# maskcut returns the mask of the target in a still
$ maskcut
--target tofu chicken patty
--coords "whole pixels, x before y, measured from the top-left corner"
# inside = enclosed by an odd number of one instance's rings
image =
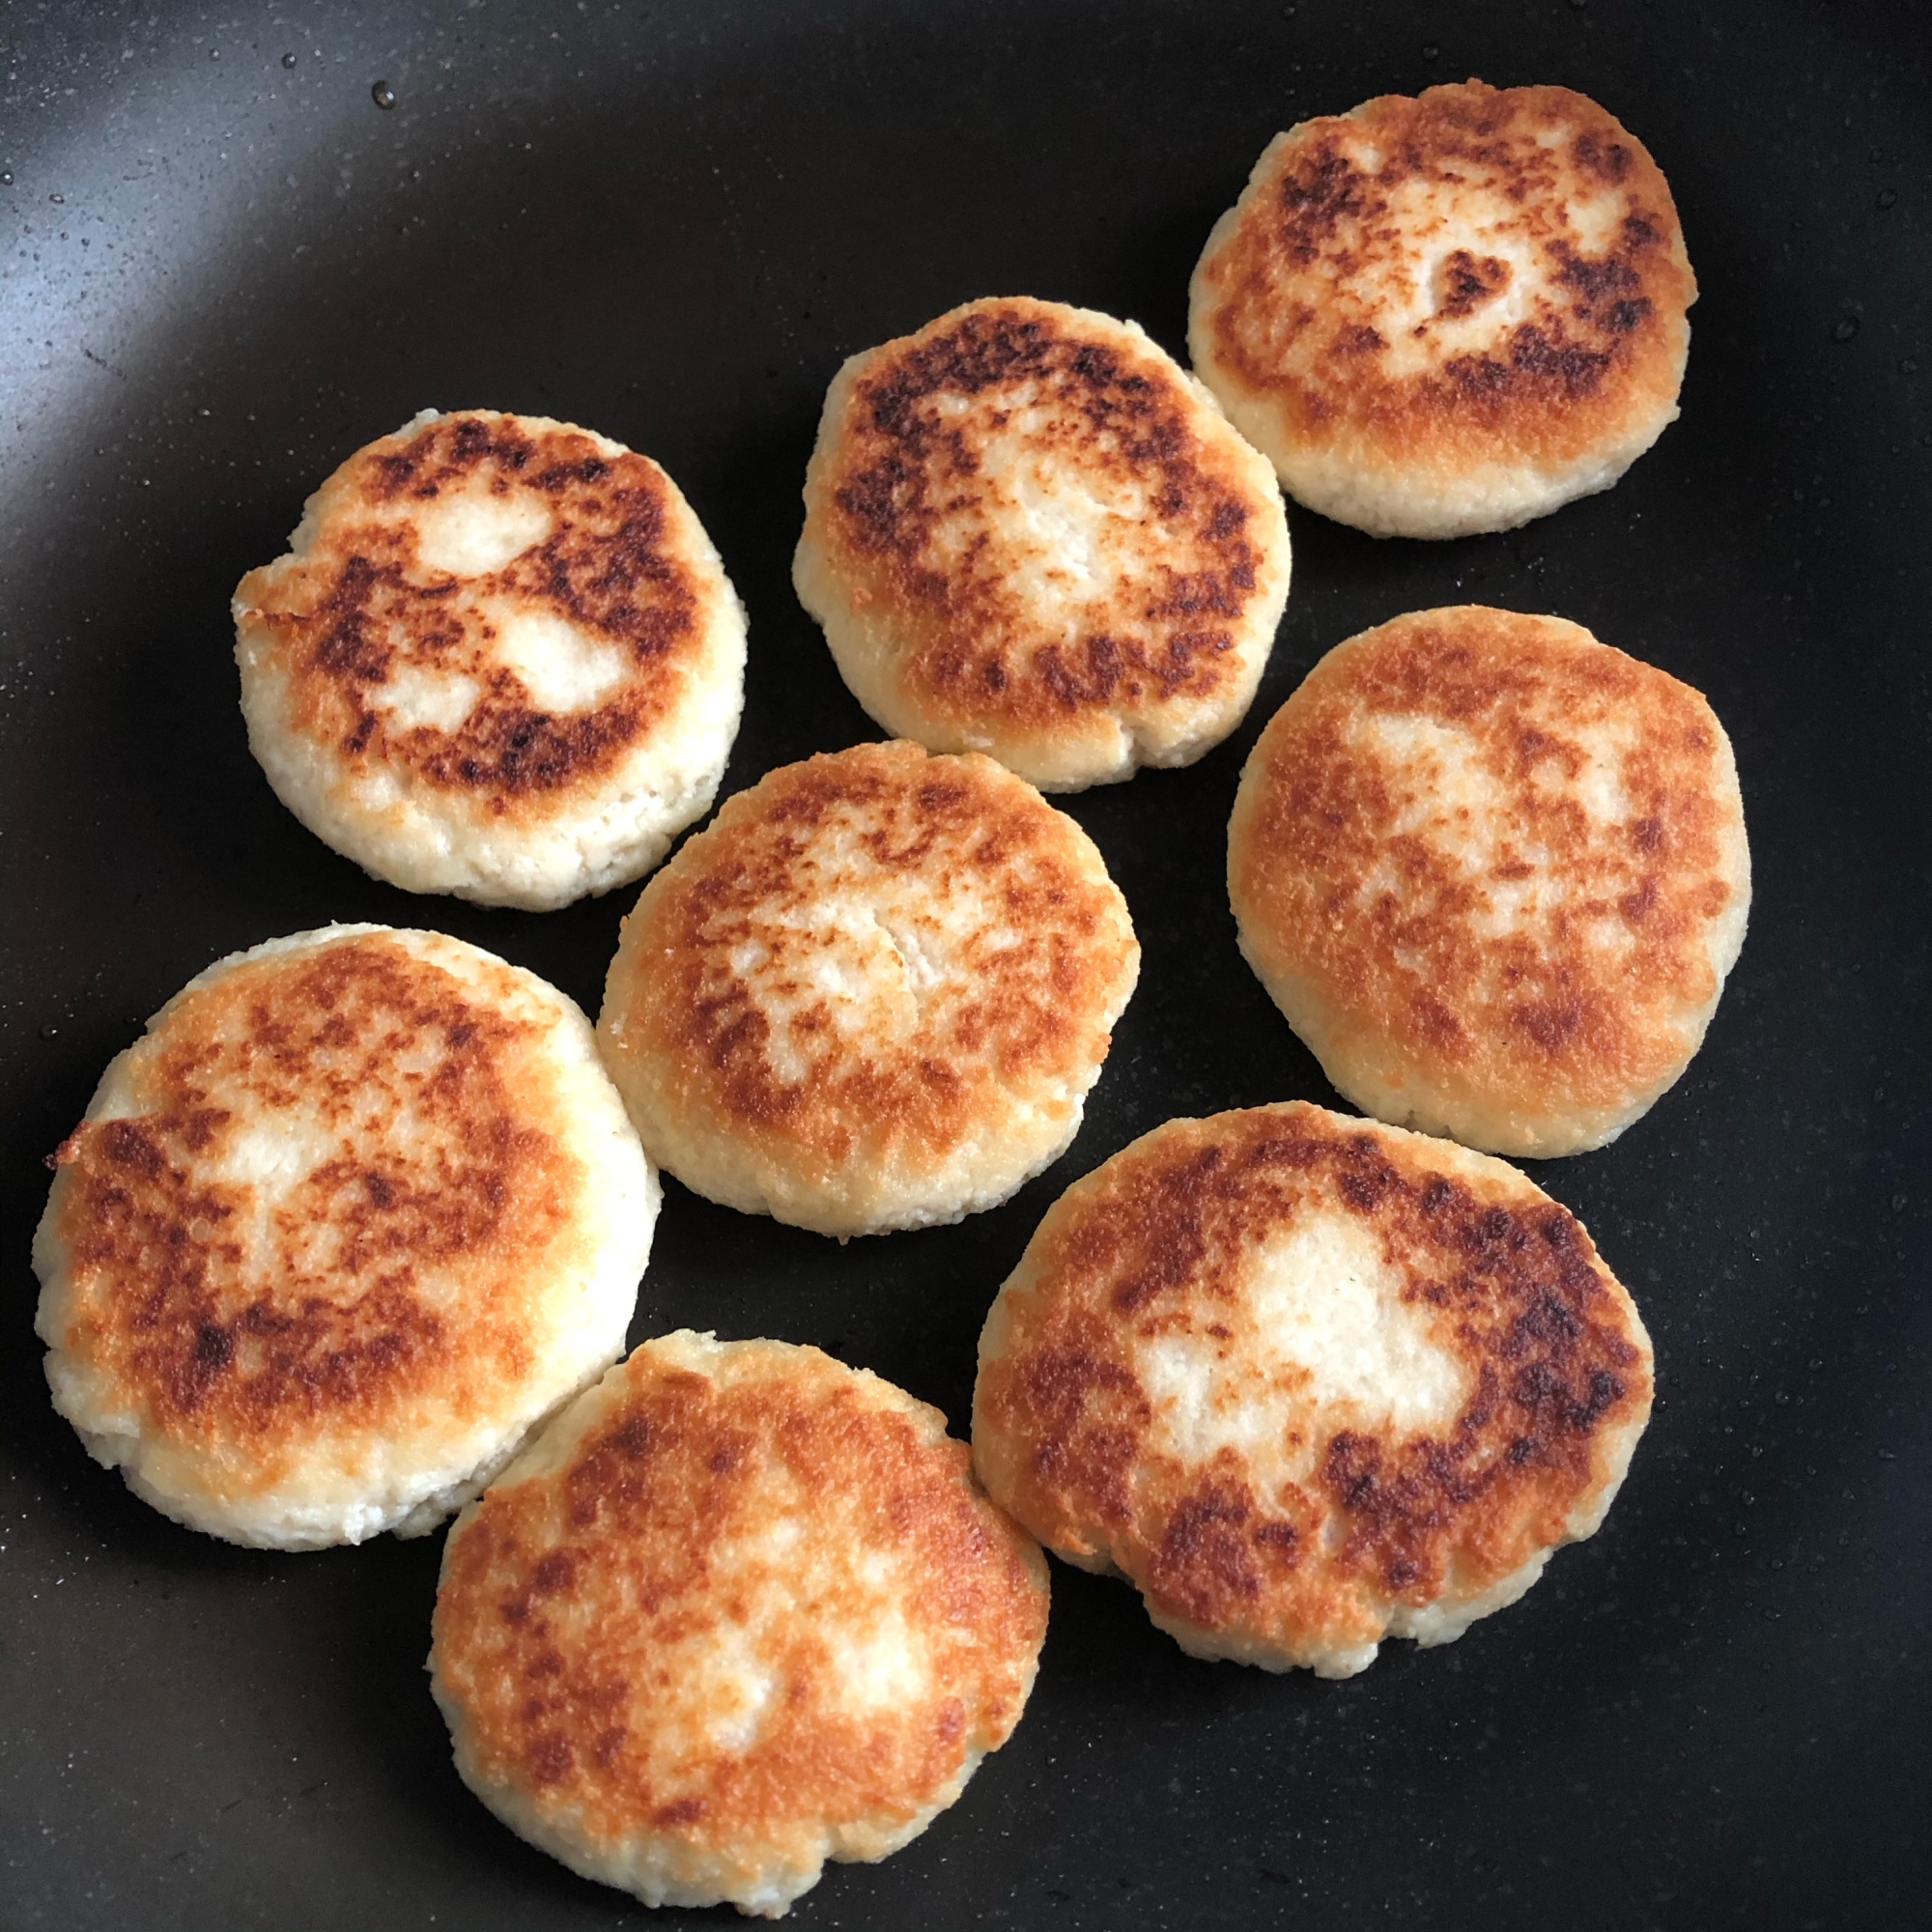
[[[1242,952],[1341,1094],[1376,1117],[1507,1155],[1544,1157],[1582,1151],[1615,1139],[1679,1078],[1701,1043],[1744,938],[1752,887],[1742,800],[1729,739],[1700,693],[1560,618],[1458,606],[1402,616],[1335,647],[1267,724],[1249,755],[1230,821],[1229,890]]]
[[[999,1204],[1068,1147],[1138,974],[1139,952],[1125,902],[1086,833],[1022,781],[982,755],[929,755],[915,744],[867,744],[779,769],[729,801],[648,885],[623,927],[597,1030],[606,1060],[651,1156],[707,1199],[838,1236],[944,1223]]]
[[[1696,290],[1668,185],[1641,143],[1593,100],[1558,86],[1496,90],[1473,79],[1301,123],[1264,150],[1240,199],[1213,229],[1192,280],[1189,341],[1194,367],[1243,434],[1269,458],[1289,494],[1311,509],[1377,535],[1443,538],[1512,527],[1614,483],[1676,415]]]
[[[1621,1483],[1652,1404],[1652,1350],[1634,1307],[1573,1215],[1498,1159],[1297,1102],[1166,1122],[1072,1186],[1049,1211],[989,1314],[981,1339],[973,1428],[975,1463],[989,1493],[1055,1552],[1084,1569],[1121,1572],[1139,1588],[1153,1621],[1194,1655],[1343,1678],[1366,1668],[1388,1634],[1439,1645],[1525,1593],[1556,1547],[1593,1534]]]
[[[743,1913],[776,1918],[819,1879],[826,1860],[878,1861],[921,1833],[1017,1723],[1032,1685],[1048,1617],[1046,1568],[1037,1547],[980,1492],[938,1410],[815,1350],[769,1341],[724,1343],[686,1330],[646,1344],[581,1398],[458,1521],[446,1545],[429,1668],[464,1780],[511,1828],[582,1874],[659,1905],[735,1904]]]
[[[1218,744],[1247,712],[1288,596],[1291,549],[1275,481],[1205,390],[1135,325],[1062,304],[1014,298],[972,301],[915,332],[849,359],[832,384],[805,487],[807,517],[793,570],[800,600],[822,624],[841,675],[867,712],[888,730],[941,752],[982,751],[1049,792],[1126,780],[1139,766],[1185,766]]]
[[[483,903],[545,911],[640,877],[716,797],[743,707],[745,614],[704,529],[668,476],[651,460],[573,425],[478,411],[441,415],[431,410],[348,459],[309,500],[287,555],[243,577],[233,600],[243,709],[251,748],[278,796],[313,833],[382,879],[414,892],[452,894]]]
[[[237,1543],[291,1549],[428,1531],[479,1491],[537,1423],[619,1356],[655,1226],[659,1188],[576,1006],[541,980],[452,937],[360,924],[298,934],[222,960],[188,984],[108,1068],[80,1125],[50,1159],[57,1175],[33,1247],[43,1288],[37,1323],[54,1401],[95,1458],[174,1520]]]

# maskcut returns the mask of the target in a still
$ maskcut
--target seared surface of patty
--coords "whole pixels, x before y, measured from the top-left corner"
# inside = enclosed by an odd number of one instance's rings
[[[1561,87],[1496,90],[1471,80],[1303,123],[1269,144],[1239,201],[1212,232],[1191,285],[1190,350],[1196,369],[1244,434],[1270,458],[1290,494],[1311,508],[1378,535],[1445,537],[1513,526],[1613,483],[1676,416],[1695,289],[1670,190],[1644,147],[1597,103]]]
[[[1139,950],[1124,902],[1087,835],[1023,781],[983,756],[930,756],[914,744],[865,745],[780,769],[738,796],[650,882],[623,928],[599,1022],[599,1043],[648,1151],[687,1185],[716,1201],[840,1236],[949,1221],[1000,1202],[1068,1146],[1138,974]]]
[[[52,1158],[58,1174],[33,1249],[43,1287],[38,1322],[55,1403],[96,1457],[170,1518],[237,1542],[292,1548],[358,1541],[388,1528],[422,1534],[477,1492],[538,1420],[618,1356],[650,1244],[660,1192],[577,1008],[535,977],[444,935],[342,925],[273,942],[218,963],[188,985],[107,1070],[82,1123]]]
[[[1699,693],[1558,618],[1462,606],[1401,616],[1330,651],[1262,733],[1244,772],[1230,825],[1229,886],[1243,952],[1342,1094],[1377,1117],[1510,1155],[1544,1156],[1580,1151],[1615,1138],[1678,1078],[1699,1045],[1742,945],[1750,897],[1749,858],[1734,759],[1723,729]]]
[[[806,485],[807,519],[793,572],[802,602],[823,625],[842,675],[867,712],[889,730],[943,752],[983,751],[1048,791],[1125,779],[1139,766],[1191,763],[1236,725],[1251,700],[1287,597],[1291,558],[1282,503],[1267,468],[1231,428],[1210,397],[1136,326],[1092,312],[1026,298],[987,298],[950,312],[914,334],[849,359],[831,386]]]
[[[236,591],[237,651],[251,746],[280,798],[319,837],[380,877],[406,888],[542,911],[639,877],[715,797],[742,710],[745,615],[703,529],[668,476],[651,460],[574,426],[486,412],[426,413],[351,457],[309,501],[288,555],[245,577]]]
[[[1072,1186],[1049,1212],[995,1304],[981,1339],[973,1432],[976,1465],[990,1493],[1057,1553],[1086,1569],[1122,1571],[1141,1591],[1154,1621],[1193,1654],[1342,1677],[1366,1667],[1388,1634],[1440,1644],[1530,1587],[1553,1547],[1593,1533],[1621,1482],[1651,1406],[1651,1349],[1635,1309],[1573,1216],[1500,1160],[1297,1102],[1166,1123]]]
[[[645,1344],[555,1423],[451,1531],[437,1605],[431,1669],[464,1779],[511,1828],[582,1873],[659,1904],[731,1904],[773,1918],[818,1880],[825,1859],[874,1861],[904,1845],[957,1797],[981,1757],[1009,1737],[1030,1691],[1048,1615],[1045,1565],[1036,1546],[979,1492],[939,1411],[814,1350],[766,1341],[724,1344],[686,1331]]]

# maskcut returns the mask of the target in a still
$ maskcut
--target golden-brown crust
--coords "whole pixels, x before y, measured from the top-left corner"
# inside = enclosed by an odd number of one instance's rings
[[[1349,114],[1304,122],[1273,151],[1273,163],[1201,270],[1208,359],[1246,391],[1274,399],[1285,436],[1297,446],[1345,445],[1359,459],[1404,468],[1457,469],[1499,456],[1556,471],[1621,439],[1632,419],[1667,416],[1681,380],[1693,283],[1668,185],[1642,145],[1594,101],[1562,87],[1492,89],[1474,79],[1411,97],[1380,96]],[[1461,194],[1505,212],[1492,251],[1431,243],[1449,225],[1438,211]],[[1441,252],[1427,273],[1428,295],[1408,320],[1408,281]],[[1575,211],[1592,205],[1587,226]]]
[[[1331,651],[1269,723],[1252,753],[1230,829],[1230,888],[1245,950],[1272,989],[1287,984],[1321,1019],[1317,1050],[1347,1091],[1354,1088],[1341,1063],[1359,1051],[1377,1065],[1482,1096],[1525,1122],[1608,1119],[1666,1087],[1694,1050],[1734,952],[1749,883],[1735,776],[1721,726],[1697,692],[1560,619],[1461,606],[1401,616]]]
[[[681,1177],[686,1167],[663,1136],[673,1122],[730,1139],[809,1185],[846,1174],[929,1176],[961,1154],[994,1153],[1022,1117],[1043,1112],[1070,1128],[1138,972],[1138,951],[1124,903],[1081,830],[1024,782],[983,756],[930,756],[915,744],[863,745],[777,770],[738,796],[652,880],[628,922],[608,986],[599,1038],[649,1149]],[[638,1066],[645,1065],[668,1119],[634,1099]],[[846,997],[826,984],[846,968],[875,982]],[[944,960],[935,982],[923,986],[917,957],[926,949]]]
[[[329,478],[310,507],[311,547],[244,577],[235,595],[239,619],[273,638],[274,656],[289,681],[289,725],[330,753],[345,775],[395,770],[438,795],[470,801],[495,818],[539,818],[604,776],[675,710],[705,647],[700,604],[708,590],[694,569],[673,487],[656,463],[569,426],[470,411],[412,427],[362,448]],[[495,649],[500,611],[515,609],[561,621],[618,652],[622,674],[591,706],[562,714],[544,708]],[[497,498],[521,498],[549,512],[549,533],[497,569],[463,578],[422,562],[414,514],[446,493],[481,490]],[[447,726],[390,714],[382,701],[382,688],[406,670],[474,681],[479,692],[467,716]]]
[[[1155,347],[1113,321],[1039,300],[1004,298],[977,301],[870,354],[820,440],[825,464],[808,489],[809,524],[850,586],[853,608],[893,631],[895,677],[908,700],[939,729],[986,732],[1022,742],[1077,732],[1085,719],[1151,713],[1177,699],[1209,704],[1245,680],[1244,634],[1285,580],[1285,536],[1269,533],[1273,491],[1259,490],[1236,440],[1203,435],[1214,408]],[[1003,489],[984,475],[988,442],[1021,418],[1027,460],[1066,478],[1086,478],[1096,499],[1145,502],[1134,531],[1135,555],[1117,558],[1121,575],[1083,593],[1076,629],[1066,636],[1013,581],[1019,561],[1001,536]]]
[[[1394,1605],[1476,1597],[1570,1534],[1620,1467],[1652,1399],[1649,1349],[1633,1308],[1576,1218],[1509,1168],[1439,1143],[1293,1103],[1167,1123],[1076,1184],[1049,1212],[1005,1291],[1005,1340],[983,1352],[973,1424],[977,1460],[992,1492],[1044,1542],[1078,1560],[1107,1557],[1138,1583],[1156,1616],[1206,1634],[1239,1634],[1299,1662],[1379,1638]],[[1435,1350],[1461,1364],[1465,1396],[1447,1426],[1400,1429],[1321,1397],[1293,1359],[1298,1335],[1266,1333],[1245,1275],[1269,1241],[1320,1218],[1340,1216],[1367,1234]],[[1218,1353],[1223,1377],[1262,1372],[1289,1428],[1284,1439],[1194,1462],[1175,1454],[1147,1376],[1149,1348],[1188,1336]],[[1258,1470],[1293,1473],[1256,1488]]]
[[[452,975],[380,934],[362,933],[306,953],[247,959],[181,997],[128,1060],[138,1109],[83,1123],[51,1159],[63,1172],[50,1234],[67,1268],[64,1332],[46,1338],[87,1365],[99,1403],[122,1402],[154,1433],[211,1457],[211,1486],[229,1496],[270,1492],[322,1436],[382,1439],[421,1421],[425,1407],[474,1417],[531,1371],[526,1294],[530,1274],[565,1264],[578,1235],[568,1210],[583,1166],[544,1124],[548,1086],[529,1054],[544,1029],[473,995]],[[247,1179],[285,1146],[294,1159],[320,1134],[334,1151],[275,1199]]]
[[[1037,1548],[971,1485],[966,1447],[943,1435],[943,1420],[813,1350],[764,1343],[731,1344],[708,1372],[683,1363],[671,1338],[641,1347],[620,1372],[622,1390],[555,1467],[497,1484],[451,1536],[434,1620],[439,1695],[461,1709],[478,1780],[521,1787],[542,1811],[567,1819],[573,1843],[610,1852],[639,1835],[672,1838],[750,1866],[819,1824],[890,1833],[948,1799],[974,1758],[1005,1741],[1023,1709],[1046,1624],[1045,1571]],[[918,1664],[888,1702],[852,1697],[842,1641],[862,1640],[882,1616],[897,1616]],[[754,1726],[741,1726],[744,1674],[706,1675],[725,1638],[750,1647],[745,1670],[770,1687]],[[784,1617],[769,1614],[775,1591],[793,1606]]]

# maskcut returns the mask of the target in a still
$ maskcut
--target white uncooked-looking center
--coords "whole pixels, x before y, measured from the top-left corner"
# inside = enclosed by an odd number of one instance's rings
[[[1467,1398],[1467,1377],[1461,1363],[1432,1339],[1425,1308],[1402,1298],[1405,1274],[1387,1264],[1374,1231],[1333,1210],[1312,1214],[1283,1231],[1248,1259],[1226,1340],[1199,1332],[1157,1336],[1141,1344],[1139,1377],[1156,1406],[1155,1425],[1163,1451],[1195,1465],[1231,1447],[1246,1459],[1279,1457],[1288,1432],[1321,1409],[1329,1424],[1406,1434],[1449,1426]],[[1321,1445],[1311,1431],[1297,1453],[1287,1458],[1294,1474],[1304,1473]]]
[[[1152,518],[1149,487],[1130,466],[1062,460],[1052,439],[1062,412],[1029,386],[1017,394],[1008,389],[970,399],[945,396],[937,402],[941,415],[976,418],[964,431],[977,452],[973,508],[957,516],[940,515],[926,540],[940,570],[965,568],[977,541],[991,536],[1005,590],[1024,602],[1039,634],[1071,643],[1087,627],[1086,613],[1094,601],[1117,602],[1121,583],[1142,573],[1151,542],[1159,542],[1160,525]]]
[[[1486,741],[1461,726],[1416,713],[1372,713],[1350,722],[1350,745],[1384,774],[1396,806],[1386,836],[1421,838],[1437,857],[1457,867],[1478,895],[1465,916],[1481,938],[1498,939],[1541,927],[1563,907],[1572,895],[1572,882],[1550,869],[1550,851],[1525,834],[1518,798],[1486,763]],[[1617,720],[1566,723],[1560,745],[1552,738],[1549,755],[1532,764],[1527,778],[1530,794],[1562,798],[1581,810],[1587,822],[1589,843],[1606,852],[1628,851],[1634,808],[1623,780],[1624,759],[1634,744],[1634,731]],[[1366,910],[1387,895],[1403,902],[1409,890],[1393,859],[1384,859],[1359,885],[1355,902]],[[1591,920],[1582,931],[1599,950],[1620,954],[1635,943],[1630,924],[1613,915]],[[1528,876],[1495,877],[1504,863],[1531,867]],[[1582,766],[1572,776],[1565,753],[1581,752]],[[1416,970],[1420,960],[1399,956],[1398,963]]]
[[[627,668],[626,655],[617,645],[593,636],[554,612],[520,607],[484,607],[483,614],[497,630],[489,654],[520,678],[535,709],[563,716],[594,709],[624,680]]]
[[[978,880],[949,875],[944,882],[877,868],[857,838],[843,829],[831,835],[814,854],[818,893],[799,905],[759,910],[755,931],[728,954],[729,970],[755,1003],[770,1028],[762,1053],[776,1077],[791,1084],[806,1079],[823,1047],[819,1025],[827,1017],[844,1046],[870,1056],[888,1052],[916,1034],[929,1006],[964,996],[997,969],[997,952],[1019,941]]]
[[[624,681],[630,666],[622,648],[521,597],[481,595],[464,611],[469,645],[480,655],[482,669],[498,665],[518,677],[533,709],[563,717],[595,709]],[[550,536],[555,522],[550,505],[526,490],[494,496],[481,481],[424,501],[412,501],[403,520],[416,532],[416,562],[421,569],[468,580],[488,578]],[[371,701],[396,727],[456,732],[473,711],[484,688],[476,664],[461,669],[419,661],[404,661],[369,693]]]
[[[466,579],[494,573],[550,536],[554,518],[549,504],[529,492],[513,490],[499,496],[481,485],[445,491],[434,499],[411,502],[408,519],[417,534],[417,560],[426,569]]]
[[[1456,181],[1402,180],[1390,190],[1386,226],[1400,236],[1401,247],[1374,254],[1350,273],[1350,288],[1373,318],[1383,342],[1383,368],[1393,379],[1428,372],[1449,356],[1492,353],[1545,303],[1568,298],[1551,281],[1545,248],[1526,230],[1519,204],[1478,169]],[[1626,206],[1621,193],[1572,193],[1561,204],[1568,242],[1580,255],[1597,255],[1613,244]],[[1445,305],[1445,297],[1460,281],[1449,270],[1459,252],[1477,262],[1499,261],[1504,271],[1460,313]],[[1373,176],[1385,158],[1378,148],[1364,139],[1350,155],[1356,165]],[[1542,146],[1559,145],[1571,136],[1568,128],[1538,133]]]
[[[406,664],[394,668],[383,683],[369,688],[369,703],[385,716],[393,727],[405,730],[423,727],[453,734],[471,713],[482,691],[478,681],[465,674],[440,671],[421,665]]]
[[[801,1524],[815,1503],[794,1477],[768,1470],[775,1507],[782,1485],[782,1512],[752,1535],[721,1543],[711,1554],[713,1585],[736,1600],[732,1612],[679,1647],[670,1689],[661,1696],[658,1718],[666,1737],[681,1738],[682,1749],[699,1761],[718,1750],[746,1753],[757,1744],[786,1687],[782,1660],[801,1621],[822,1627],[832,1652],[824,1698],[857,1718],[916,1702],[929,1692],[932,1666],[927,1641],[908,1624],[901,1602],[907,1582],[895,1552],[806,1546]]]

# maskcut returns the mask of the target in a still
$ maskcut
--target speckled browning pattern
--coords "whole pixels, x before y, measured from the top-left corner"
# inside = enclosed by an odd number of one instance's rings
[[[948,1437],[937,1411],[812,1350],[763,1341],[723,1345],[686,1333],[643,1345],[467,1515],[450,1537],[436,1611],[433,1666],[466,1776],[484,1797],[512,1790],[518,1828],[614,1884],[642,1870],[685,1900],[728,1898],[769,1911],[814,1882],[824,1857],[880,1857],[953,1800],[979,1757],[1007,1740],[1030,1691],[1047,1617],[1046,1569],[1037,1548],[972,1485],[966,1446]]]
[[[1462,606],[1403,616],[1336,647],[1272,719],[1252,752],[1231,822],[1229,886],[1244,951],[1345,1094],[1401,1124],[1410,1104],[1430,1126],[1503,1152],[1562,1152],[1607,1137],[1672,1082],[1696,1049],[1742,939],[1750,877],[1735,769],[1722,728],[1699,693],[1558,618]]]
[[[1650,1349],[1634,1310],[1575,1217],[1500,1161],[1298,1103],[1168,1122],[1077,1183],[1051,1208],[1004,1291],[983,1343],[974,1422],[975,1460],[990,1492],[1051,1548],[1082,1564],[1114,1564],[1139,1586],[1156,1619],[1206,1653],[1321,1666],[1378,1640],[1404,1609],[1478,1597],[1553,1545],[1592,1528],[1651,1406]],[[1460,1365],[1465,1397],[1442,1427],[1408,1430],[1328,1393],[1296,1356],[1297,1333],[1268,1331],[1252,1289],[1252,1269],[1267,1243],[1326,1217],[1352,1223],[1372,1240],[1435,1349]],[[1263,1409],[1278,1432],[1191,1462],[1166,1448],[1151,1353],[1186,1337],[1214,1358],[1212,1400]]]
[[[331,475],[311,511],[317,537],[307,554],[249,573],[237,591],[238,608],[270,632],[292,687],[291,723],[353,770],[395,769],[436,792],[468,799],[494,817],[541,817],[602,776],[675,709],[692,661],[701,653],[699,602],[707,593],[686,554],[689,541],[669,509],[672,488],[656,463],[571,427],[471,411],[371,443]],[[492,603],[546,612],[619,648],[627,664],[623,679],[591,709],[558,715],[537,706],[513,668],[496,659]],[[549,535],[497,570],[463,580],[420,565],[412,510],[479,482],[494,496],[528,495],[552,512]],[[402,669],[475,679],[481,692],[469,714],[449,727],[388,723],[373,695]]]
[[[1271,146],[1235,214],[1215,233],[1196,276],[1192,336],[1196,365],[1237,417],[1244,397],[1289,487],[1300,496],[1322,472],[1297,466],[1322,451],[1358,469],[1480,486],[1485,464],[1522,465],[1542,474],[1556,499],[1607,483],[1674,415],[1695,291],[1669,188],[1645,149],[1602,107],[1566,88],[1492,89],[1475,80],[1408,97],[1378,97],[1347,115],[1309,120]],[[1501,514],[1505,524],[1537,512],[1520,503]]]
[[[270,1494],[317,1465],[382,1470],[506,1412],[514,1423],[596,1263],[597,1239],[579,1212],[587,1165],[571,1148],[573,1124],[546,1056],[556,1014],[531,994],[529,978],[451,940],[357,930],[311,949],[244,959],[179,997],[117,1067],[118,1111],[84,1122],[50,1158],[58,1177],[37,1257],[59,1270],[42,1313],[44,1338],[85,1371],[94,1415],[120,1411],[194,1461],[199,1488],[229,1502]],[[436,957],[438,948],[469,955],[460,974]],[[535,1399],[536,1411],[571,1388],[568,1382]]]
[[[914,744],[866,745],[779,769],[737,797],[651,881],[624,928],[598,1028],[603,1051],[651,1153],[699,1191],[839,1234],[944,1217],[1002,1196],[1068,1139],[1137,976],[1139,952],[1124,902],[1085,833],[1025,783],[983,756],[930,756]]]
[[[1245,712],[1287,592],[1289,542],[1276,490],[1210,399],[1140,330],[1097,314],[1024,298],[991,298],[969,304],[854,361],[835,384],[808,482],[806,545],[820,547],[838,584],[818,597],[884,657],[894,712],[880,721],[939,750],[984,749],[1042,784],[1092,782],[1091,771],[1063,777],[1085,757],[1110,758],[1123,725],[1152,763],[1197,756]],[[1058,499],[1083,534],[1072,546],[1035,517]],[[809,595],[863,699],[839,622]]]

